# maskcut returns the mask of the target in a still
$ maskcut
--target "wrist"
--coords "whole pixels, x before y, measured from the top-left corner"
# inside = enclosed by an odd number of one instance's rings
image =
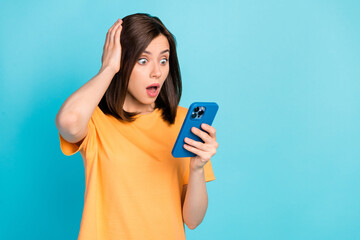
[[[196,173],[199,174],[203,174],[204,172],[204,168],[202,167],[191,167],[190,165],[190,172]]]
[[[117,73],[112,67],[108,66],[101,66],[100,71],[99,69],[99,74],[106,72],[110,74],[115,75]]]

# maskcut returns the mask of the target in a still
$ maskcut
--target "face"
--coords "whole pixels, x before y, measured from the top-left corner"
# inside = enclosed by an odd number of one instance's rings
[[[134,67],[130,76],[128,88],[123,107],[125,111],[134,112],[136,111],[144,113],[153,111],[155,105],[155,101],[162,87],[165,80],[169,73],[169,56],[170,47],[167,39],[164,35],[160,35],[153,39],[142,54],[140,56]],[[157,88],[148,88],[152,84],[157,85]]]

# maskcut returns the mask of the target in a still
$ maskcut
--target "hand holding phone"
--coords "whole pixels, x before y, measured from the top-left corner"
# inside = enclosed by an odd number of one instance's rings
[[[204,142],[202,139],[191,132],[191,128],[194,127],[201,129],[201,124],[204,123],[211,125],[214,119],[219,107],[215,102],[193,102],[190,106],[182,126],[172,150],[173,157],[177,158],[188,157],[192,157],[196,156],[194,153],[190,152],[183,147],[185,136],[199,142]]]

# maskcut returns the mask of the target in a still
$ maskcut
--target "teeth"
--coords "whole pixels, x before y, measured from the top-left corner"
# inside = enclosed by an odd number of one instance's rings
[[[156,92],[157,88],[158,87],[151,87],[147,88],[147,89],[152,91],[153,93]]]

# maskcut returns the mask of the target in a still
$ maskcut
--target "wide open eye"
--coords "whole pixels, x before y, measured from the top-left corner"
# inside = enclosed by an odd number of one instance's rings
[[[167,63],[168,59],[164,58],[165,59],[161,59],[160,63],[161,61],[161,64],[165,65]]]
[[[147,61],[147,59],[145,58],[141,58],[138,60],[138,64],[139,63],[142,65],[146,63]]]

